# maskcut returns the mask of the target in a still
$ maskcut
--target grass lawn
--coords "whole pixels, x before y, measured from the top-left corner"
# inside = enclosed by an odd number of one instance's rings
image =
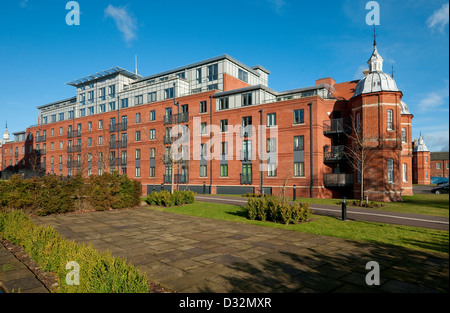
[[[220,219],[220,220],[258,225],[268,227],[274,227],[320,235],[338,237],[352,240],[367,241],[386,244],[396,245],[412,249],[444,253],[449,253],[449,232],[422,228],[369,222],[351,221],[343,222],[335,218],[322,216],[313,215],[311,222],[294,225],[285,225],[268,222],[254,221],[247,219],[247,214],[245,208],[239,206],[201,202],[195,202],[195,203],[179,207],[164,208],[162,207],[148,207],[151,209],[180,214],[184,214],[207,218]]]

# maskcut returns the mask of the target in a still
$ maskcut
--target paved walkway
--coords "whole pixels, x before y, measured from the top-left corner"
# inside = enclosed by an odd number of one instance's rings
[[[116,256],[124,256],[152,280],[176,292],[212,292],[216,293],[249,292],[449,292],[449,258],[438,254],[419,252],[391,246],[358,242],[285,230],[234,223],[161,212],[142,207],[134,210],[113,211],[65,215],[36,218],[37,222],[52,226],[67,239],[92,243],[97,250],[109,250]],[[368,286],[365,281],[368,272],[365,268],[369,261],[377,261],[380,266],[380,286]]]
[[[0,241],[0,292],[29,293],[48,293],[48,291],[35,274],[20,261],[8,250],[4,246]]]

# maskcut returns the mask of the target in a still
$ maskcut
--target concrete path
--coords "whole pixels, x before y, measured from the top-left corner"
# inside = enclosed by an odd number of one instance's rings
[[[48,293],[48,291],[35,274],[20,261],[0,242],[0,292],[17,293]]]
[[[448,256],[409,250],[397,247],[352,241],[285,230],[215,220],[161,212],[142,207],[138,209],[52,216],[36,218],[36,222],[52,226],[64,237],[79,242],[91,242],[97,250],[109,250],[116,256],[125,257],[155,282],[167,287],[175,292],[189,293],[208,292],[218,293],[279,292],[448,292],[449,264]],[[380,267],[380,286],[370,286],[366,285],[366,264],[371,261],[377,261]]]

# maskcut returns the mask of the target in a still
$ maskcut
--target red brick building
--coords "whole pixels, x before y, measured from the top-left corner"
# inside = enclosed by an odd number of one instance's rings
[[[144,194],[173,183],[180,189],[188,188],[197,192],[230,193],[258,192],[293,195],[294,189],[297,196],[311,197],[360,197],[362,180],[364,184],[364,197],[374,200],[395,201],[401,200],[401,195],[412,194],[412,161],[413,151],[411,135],[412,117],[393,78],[382,71],[383,60],[379,53],[375,41],[373,54],[368,62],[369,68],[362,80],[337,83],[331,78],[318,79],[313,86],[280,92],[268,88],[270,71],[259,65],[250,67],[227,55],[217,57],[147,77],[117,67],[67,83],[77,89],[77,96],[39,107],[38,125],[29,127],[12,142],[4,143],[1,148],[2,158],[0,169],[5,173],[29,170],[65,176],[80,172],[86,175],[102,174],[107,171],[118,171],[142,182]],[[357,152],[362,149],[369,151],[369,157],[360,159]],[[177,132],[177,127],[183,127],[183,133]]]

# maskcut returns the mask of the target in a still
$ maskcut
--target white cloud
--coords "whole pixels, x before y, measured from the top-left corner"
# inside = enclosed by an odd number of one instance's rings
[[[29,0],[21,0],[20,3],[20,7],[24,8],[28,8],[29,6]]]
[[[266,0],[272,5],[275,10],[277,14],[281,15],[281,10],[285,5],[286,4],[284,0]]]
[[[446,110],[448,110],[449,83],[449,82],[450,81],[446,80],[446,86],[443,88],[437,90],[431,91],[424,95],[420,101],[418,102],[417,107],[420,111],[425,111],[432,110],[441,109],[440,107],[446,104],[445,109]]]
[[[434,12],[427,20],[427,24],[429,28],[433,30],[437,30],[442,33],[444,32],[445,26],[449,24],[449,3],[446,3],[439,9]]]
[[[116,26],[123,36],[125,41],[128,43],[137,38],[136,32],[137,30],[137,22],[135,18],[129,13],[125,7],[115,7],[110,4],[105,10],[105,16],[113,18],[115,22]]]

